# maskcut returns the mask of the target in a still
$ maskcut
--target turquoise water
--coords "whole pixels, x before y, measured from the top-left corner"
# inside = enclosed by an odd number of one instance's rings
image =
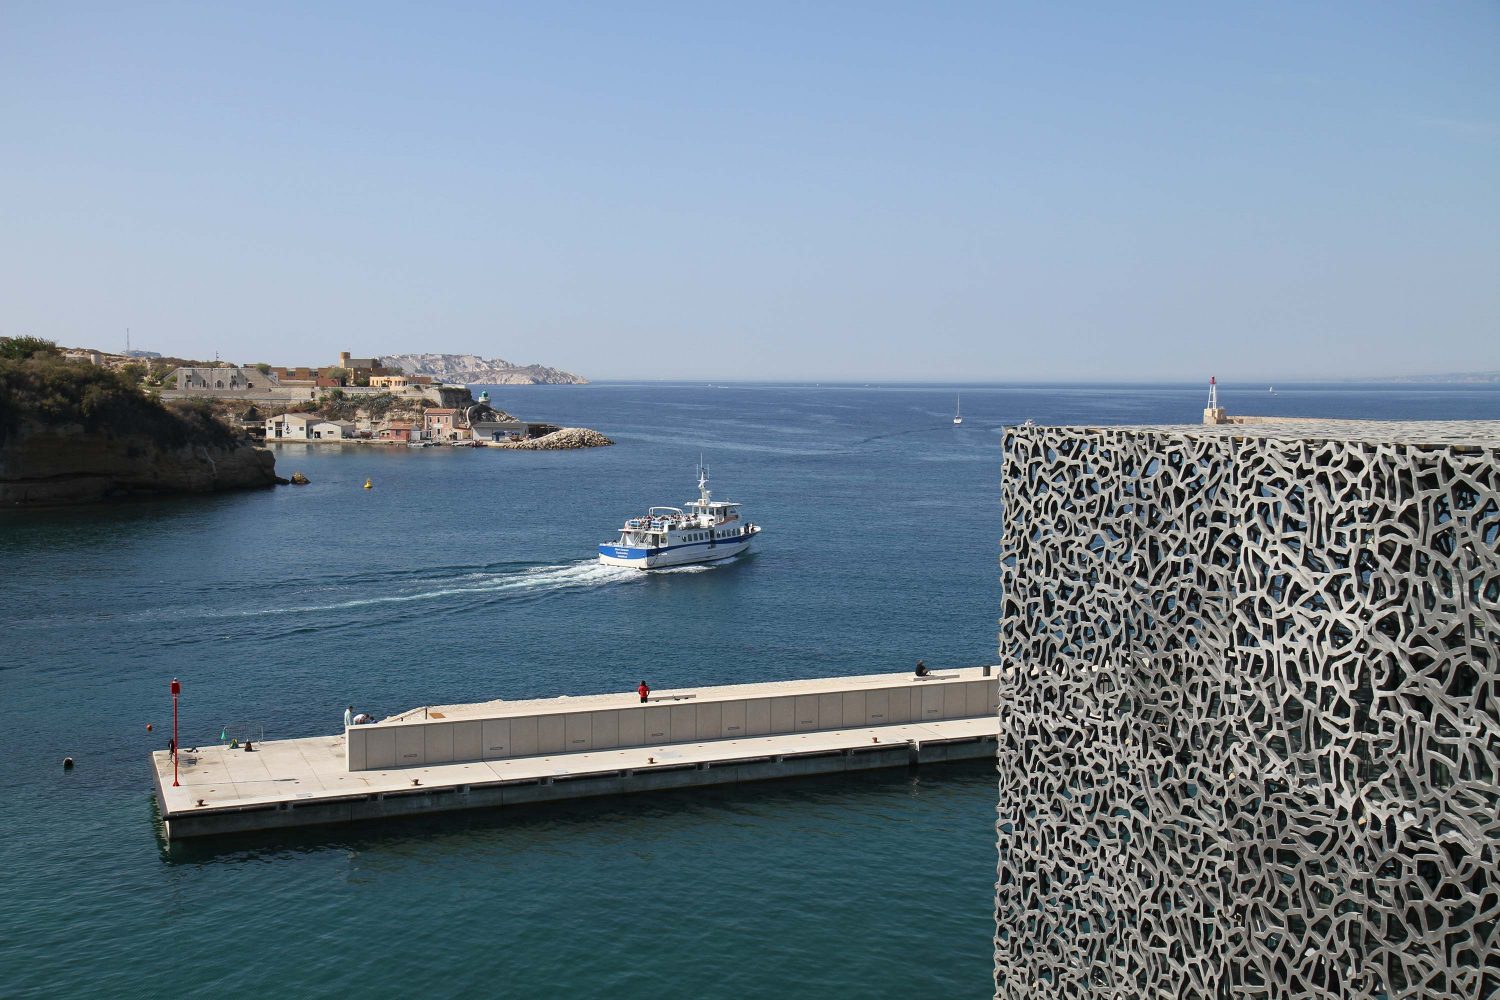
[[[169,677],[182,678],[184,743],[206,742],[232,722],[277,739],[335,731],[346,703],[382,715],[425,703],[632,689],[642,677],[659,687],[908,669],[917,656],[937,665],[986,663],[996,646],[999,432],[1001,423],[1194,421],[1204,402],[1201,387],[964,387],[964,426],[951,427],[954,387],[603,385],[492,389],[496,404],[531,418],[599,427],[618,447],[567,453],[280,447],[278,470],[307,472],[311,487],[0,517],[0,698],[6,710],[4,832],[0,845],[0,996],[130,996],[351,995],[953,997],[991,994],[994,782],[983,763],[682,793],[167,847],[158,837],[144,758],[170,734]],[[592,550],[631,511],[689,499],[700,450],[711,464],[719,496],[742,500],[765,530],[755,554],[722,565],[647,575],[595,565]],[[1304,387],[1226,400],[1231,409],[1332,416],[1500,418],[1500,392],[1487,388]]]

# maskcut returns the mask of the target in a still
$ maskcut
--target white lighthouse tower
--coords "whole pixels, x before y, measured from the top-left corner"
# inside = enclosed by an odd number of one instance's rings
[[[1229,423],[1225,410],[1219,406],[1217,392],[1216,377],[1211,376],[1210,381],[1208,403],[1203,412],[1203,424],[1209,425]]]

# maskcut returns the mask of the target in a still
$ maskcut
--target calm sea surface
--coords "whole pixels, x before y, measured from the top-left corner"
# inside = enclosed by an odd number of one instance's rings
[[[278,471],[307,473],[311,487],[70,511],[0,514],[0,778],[0,996],[244,996],[975,997],[991,995],[994,780],[983,764],[632,798],[166,848],[157,831],[145,756],[171,733],[170,677],[182,678],[184,744],[212,741],[226,723],[246,723],[273,739],[335,732],[346,703],[381,715],[432,703],[665,687],[908,669],[918,656],[937,666],[991,662],[996,644],[999,442],[1002,423],[1196,422],[1206,399],[1203,387],[963,387],[964,426],[951,426],[956,387],[610,385],[493,388],[495,404],[528,418],[597,427],[618,441],[616,448],[555,453],[280,446]],[[721,498],[742,500],[765,531],[754,554],[724,565],[651,574],[597,566],[592,552],[630,512],[689,499],[701,451]],[[1496,388],[1338,386],[1225,389],[1230,412],[1381,418],[1500,418]]]

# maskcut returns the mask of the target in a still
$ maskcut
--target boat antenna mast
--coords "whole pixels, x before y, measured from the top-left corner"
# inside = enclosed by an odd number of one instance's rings
[[[709,502],[711,494],[708,488],[709,474],[707,466],[704,464],[702,456],[700,452],[700,459],[698,468],[700,496],[699,500],[701,504],[706,506]]]

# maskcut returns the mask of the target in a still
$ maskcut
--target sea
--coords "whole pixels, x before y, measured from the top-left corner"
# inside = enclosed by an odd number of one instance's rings
[[[0,997],[778,997],[942,998],[991,996],[996,785],[986,762],[649,795],[168,845],[161,837],[146,760],[171,734],[170,679],[180,678],[183,745],[213,743],[227,728],[270,740],[337,732],[346,705],[380,716],[427,704],[664,688],[890,671],[992,663],[996,654],[1002,427],[1015,423],[1197,423],[1207,398],[1204,385],[1022,385],[602,383],[584,386],[489,386],[494,404],[527,419],[600,429],[614,447],[565,452],[277,445],[277,471],[309,476],[305,487],[0,514]],[[763,529],[753,553],[722,564],[648,573],[598,565],[594,551],[628,515],[693,498],[700,457],[718,498],[737,500]],[[1220,387],[1230,413],[1397,419],[1500,419],[1500,387],[1342,383]],[[964,423],[951,424],[960,392]]]

